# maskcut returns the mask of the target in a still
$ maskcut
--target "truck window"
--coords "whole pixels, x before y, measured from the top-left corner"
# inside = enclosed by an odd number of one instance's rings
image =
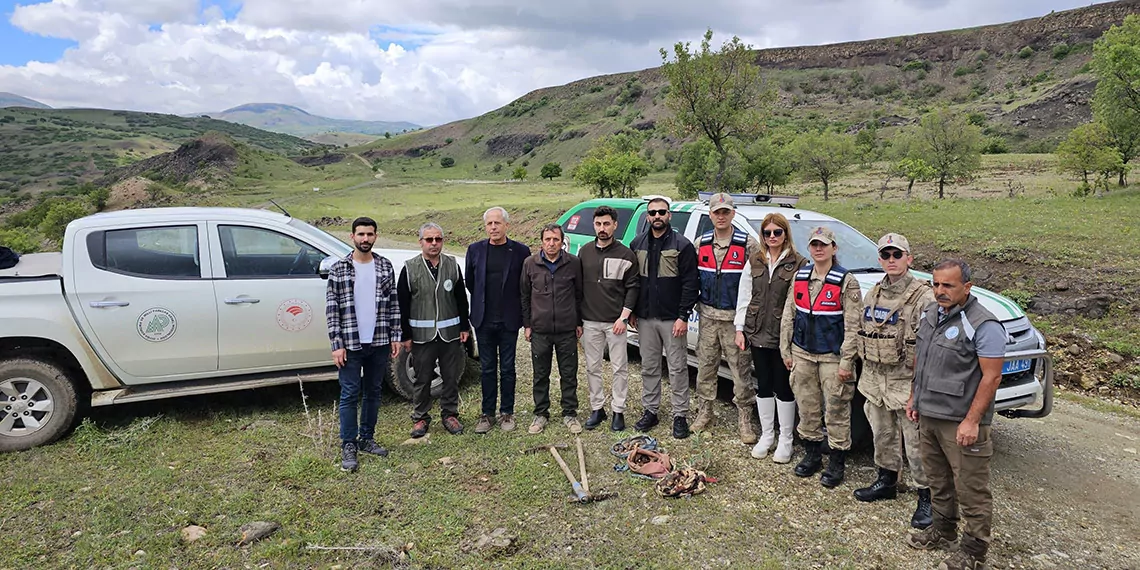
[[[584,207],[571,215],[563,225],[564,231],[568,234],[572,234],[592,237],[596,235],[593,224],[594,207]],[[621,236],[632,219],[633,210],[628,208],[616,207],[618,215],[617,227],[614,235]]]
[[[195,225],[153,228],[136,228],[93,232],[87,236],[88,253],[92,265],[101,270],[141,277],[174,279],[201,278],[201,273],[197,229]]]
[[[702,214],[699,222],[696,234],[697,238],[706,233],[710,231],[714,230],[714,226],[708,214]]]
[[[688,222],[691,216],[691,212],[671,211],[670,226],[678,233],[684,235]],[[637,234],[641,234],[649,231],[649,226],[647,216],[644,210],[639,216],[637,227]]]
[[[325,255],[314,247],[289,236],[267,229],[242,226],[220,225],[219,234],[225,269],[228,278],[244,278],[317,277],[317,267]]]

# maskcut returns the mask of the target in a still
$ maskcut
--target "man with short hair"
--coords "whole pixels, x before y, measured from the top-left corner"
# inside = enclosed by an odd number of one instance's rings
[[[618,212],[612,207],[603,205],[594,210],[593,221],[596,237],[594,242],[583,246],[578,254],[582,266],[584,294],[582,306],[583,330],[581,342],[585,357],[591,413],[585,424],[586,429],[593,430],[606,420],[603,372],[603,358],[607,348],[613,369],[611,431],[625,430],[624,412],[628,391],[626,328],[638,298],[639,286],[637,259],[629,248],[615,239],[615,234],[618,230]]]
[[[913,527],[923,529],[931,524],[930,492],[919,452],[917,424],[906,419],[906,406],[914,376],[915,338],[922,310],[935,300],[929,285],[913,276],[909,270],[913,261],[908,240],[898,233],[887,233],[878,242],[880,263],[885,275],[864,298],[862,318],[857,333],[858,352],[864,364],[858,389],[866,398],[864,410],[874,436],[874,460],[878,470],[878,478],[869,486],[855,490],[854,495],[859,501],[869,502],[896,497],[898,480],[903,462],[901,449],[905,448],[911,474],[917,490],[918,501],[910,522]]]
[[[458,418],[458,381],[463,369],[463,347],[469,338],[468,301],[459,265],[452,256],[442,254],[444,236],[442,228],[434,222],[427,222],[418,229],[422,254],[406,261],[400,273],[397,288],[400,307],[404,350],[410,354],[415,375],[413,383],[413,405],[411,438],[423,437],[428,431],[432,401],[431,387],[437,366],[442,380],[440,399],[442,422],[446,430],[455,436],[463,432],[463,427]]]
[[[709,428],[715,421],[713,406],[717,391],[718,373],[722,356],[728,365],[733,377],[734,399],[739,415],[739,434],[742,444],[751,445],[757,443],[757,433],[752,421],[755,409],[755,389],[750,372],[750,353],[740,349],[735,342],[736,329],[734,323],[739,284],[746,260],[758,254],[760,243],[745,231],[734,228],[735,207],[733,199],[728,193],[716,193],[709,200],[710,216],[714,229],[701,236],[697,252],[697,257],[700,280],[700,299],[697,305],[700,317],[697,348],[698,370],[696,389],[699,402],[698,415],[691,428],[696,432]]]
[[[989,481],[993,442],[990,437],[996,391],[1001,380],[1006,338],[1004,327],[970,292],[972,287],[970,269],[964,261],[951,259],[935,265],[932,282],[936,301],[925,308],[917,331],[916,364],[912,393],[907,405],[908,418],[919,423],[920,453],[931,491],[933,524],[921,532],[908,536],[908,545],[921,550],[951,549],[958,538],[959,513],[965,519],[964,532],[956,550],[939,567],[946,570],[975,570],[984,568],[990,542],[993,504]]]
[[[685,439],[691,434],[687,419],[690,396],[687,351],[688,321],[698,297],[699,283],[695,249],[690,241],[671,227],[670,200],[662,196],[653,196],[647,204],[648,231],[636,236],[630,247],[636,254],[639,282],[639,290],[633,323],[637,330],[642,364],[643,414],[633,427],[640,432],[647,432],[657,425],[661,399],[662,355],[664,351],[669,376],[673,422],[672,434],[675,439]]]
[[[523,265],[532,252],[527,246],[507,237],[510,219],[506,210],[497,206],[488,209],[483,216],[484,227],[488,238],[471,244],[468,248],[465,258],[466,285],[471,294],[470,322],[475,331],[480,361],[482,398],[481,415],[475,427],[475,433],[481,434],[489,432],[495,423],[496,400],[501,390],[498,423],[503,432],[515,429],[516,351],[519,330],[522,326],[519,284]]]
[[[360,217],[352,222],[353,252],[333,264],[329,271],[326,292],[326,320],[334,364],[338,367],[338,379],[341,389],[338,407],[342,453],[341,470],[354,473],[358,468],[357,451],[385,457],[389,452],[374,441],[374,433],[380,402],[381,381],[387,369],[389,359],[398,356],[401,339],[400,314],[397,297],[394,270],[390,260],[371,251],[376,239],[377,224],[372,218]]]
[[[551,359],[556,351],[560,378],[561,396],[560,404],[564,423],[571,433],[580,433],[582,428],[576,417],[577,407],[578,340],[583,334],[581,309],[583,298],[582,270],[580,259],[563,249],[564,233],[559,224],[548,224],[541,229],[542,249],[524,262],[520,285],[522,315],[525,337],[531,344],[535,417],[528,431],[532,434],[542,433],[549,420]]]

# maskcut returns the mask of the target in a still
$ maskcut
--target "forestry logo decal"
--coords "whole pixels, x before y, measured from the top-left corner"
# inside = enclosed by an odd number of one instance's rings
[[[295,298],[283,301],[277,308],[276,318],[278,326],[287,332],[298,332],[308,327],[312,320],[313,312],[310,305],[304,300]]]
[[[155,307],[146,310],[141,314],[137,322],[137,332],[144,339],[151,342],[165,342],[175,335],[177,328],[177,320],[175,314],[167,308]]]

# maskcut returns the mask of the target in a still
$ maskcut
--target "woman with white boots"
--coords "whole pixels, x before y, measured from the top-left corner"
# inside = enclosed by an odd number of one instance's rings
[[[780,323],[787,296],[796,274],[808,261],[794,250],[788,221],[782,214],[774,213],[765,217],[761,225],[762,232],[761,249],[745,265],[740,283],[734,322],[736,330],[736,344],[742,351],[750,346],[754,367],[753,373],[757,383],[756,401],[762,432],[751,453],[754,458],[761,459],[767,456],[775,443],[777,447],[772,459],[778,463],[787,463],[791,461],[796,404],[789,382],[789,372],[781,357],[780,346]],[[780,430],[778,442],[774,427],[778,416]]]

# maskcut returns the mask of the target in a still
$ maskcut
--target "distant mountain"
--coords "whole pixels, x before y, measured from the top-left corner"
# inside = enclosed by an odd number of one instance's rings
[[[335,119],[314,115],[294,106],[271,103],[253,103],[239,106],[219,112],[205,114],[212,118],[242,124],[265,130],[304,137],[334,132],[352,133],[381,136],[387,133],[395,134],[420,128],[421,126],[408,122],[367,121]]]
[[[0,92],[0,108],[9,107],[23,107],[41,109],[50,109],[51,107],[43,103],[8,92]]]

